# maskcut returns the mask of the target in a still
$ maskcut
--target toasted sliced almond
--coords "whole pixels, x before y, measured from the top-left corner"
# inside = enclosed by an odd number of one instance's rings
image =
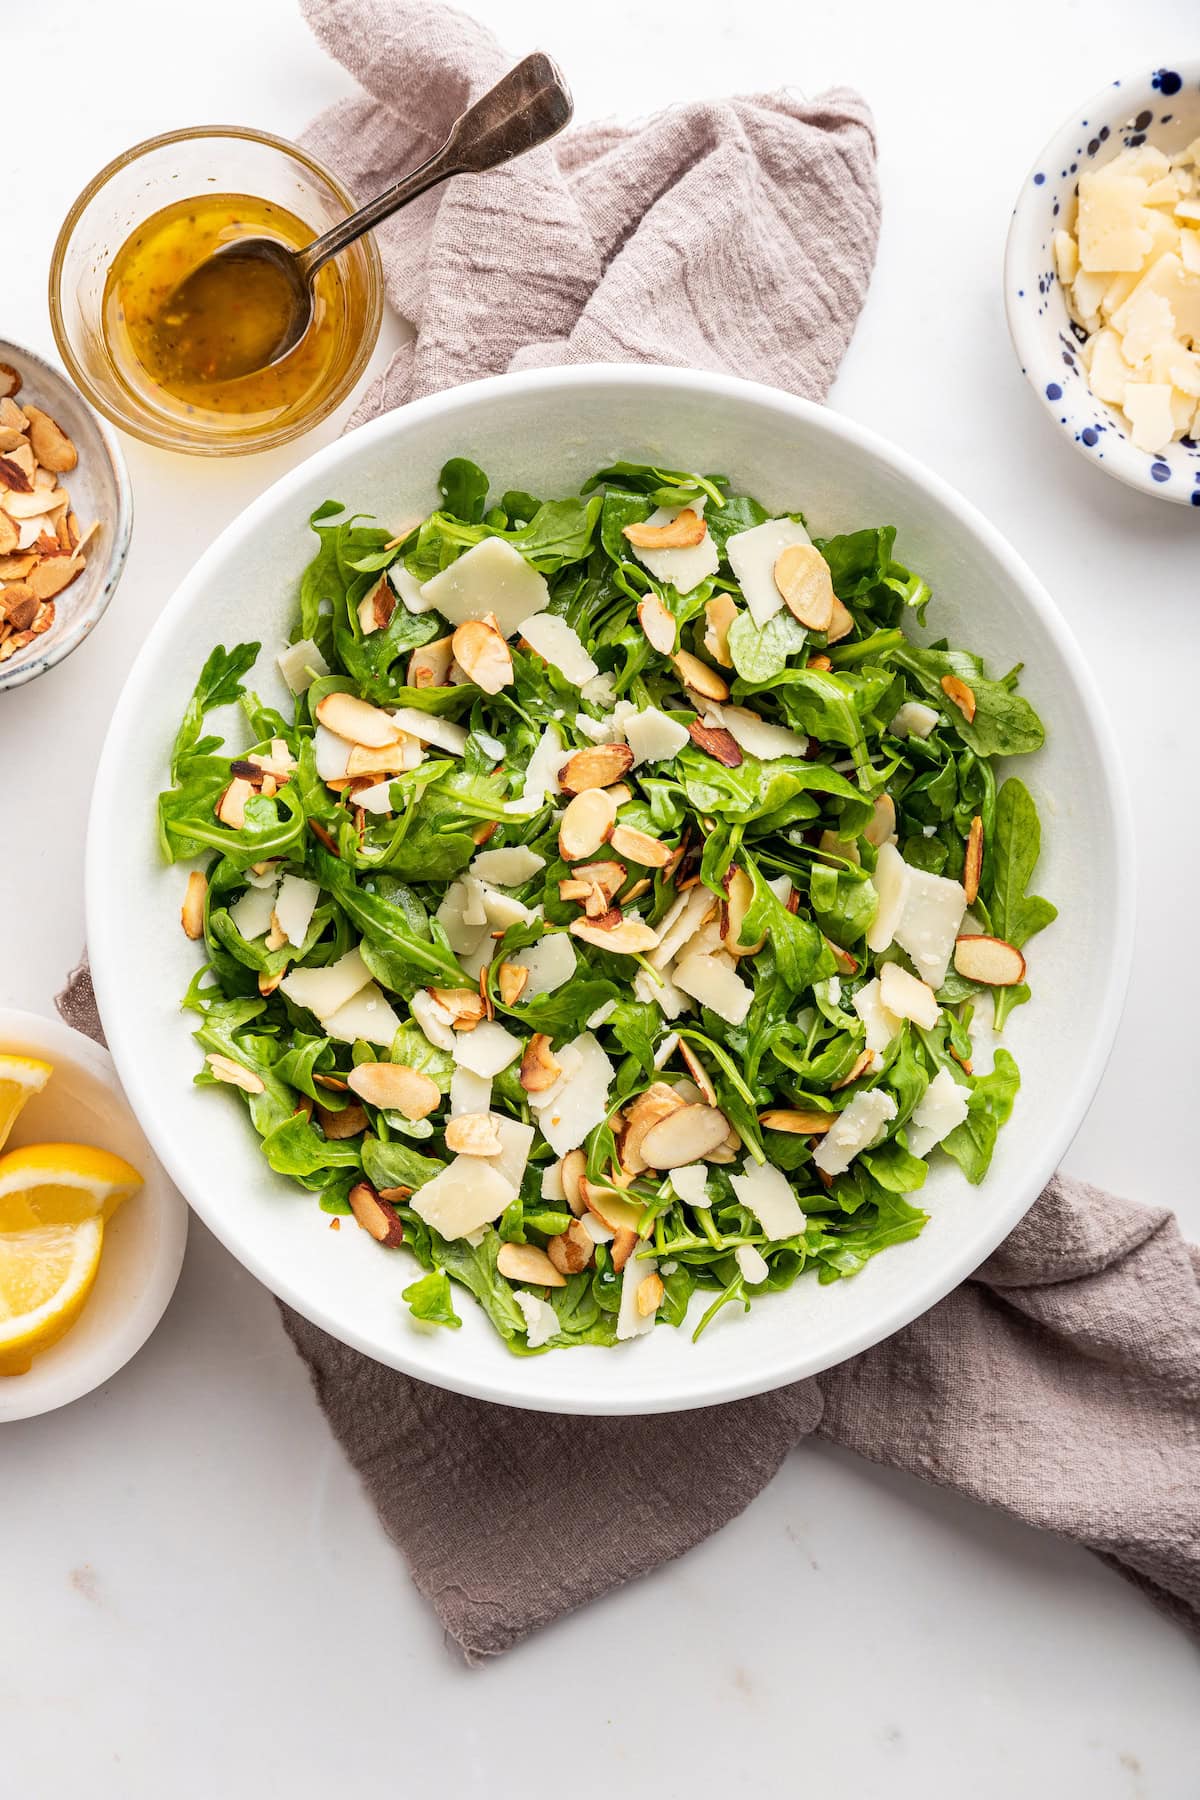
[[[834,1112],[826,1113],[812,1109],[771,1109],[759,1114],[759,1121],[765,1129],[783,1133],[802,1135],[816,1135],[825,1133],[836,1121],[838,1114]]]
[[[0,455],[0,489],[5,490],[6,497],[4,503],[7,509],[13,512],[13,516],[24,516],[16,513],[8,504],[8,498],[14,495],[30,496],[34,491],[31,477],[21,465],[16,452],[10,455]],[[40,504],[34,508],[34,513],[41,510]]]
[[[318,721],[337,736],[351,743],[377,748],[394,743],[399,735],[399,728],[387,712],[349,693],[335,691],[327,694],[318,702],[315,711]]]
[[[0,553],[6,564],[24,560],[12,554],[17,551],[20,539],[20,532],[15,520],[11,518],[7,512],[0,510]],[[37,558],[30,556],[19,573],[27,573]],[[6,578],[20,578],[14,569],[12,576]]]
[[[896,826],[896,811],[894,801],[890,794],[885,793],[876,797],[873,803],[873,815],[862,834],[868,843],[877,848],[881,846],[895,834]]]
[[[965,850],[963,877],[963,885],[968,907],[978,898],[982,868],[984,845],[984,831],[982,817],[977,815],[972,818]]]
[[[345,1092],[349,1090],[349,1084],[347,1080],[337,1075],[321,1073],[315,1073],[312,1078],[314,1083],[330,1091]]]
[[[207,880],[203,873],[194,870],[189,874],[181,914],[181,922],[186,935],[190,940],[198,940],[203,936],[205,903],[207,891]]]
[[[672,852],[669,846],[658,839],[627,825],[618,824],[612,832],[610,843],[614,852],[643,867],[663,868],[670,859]]]
[[[395,591],[384,574],[358,604],[357,612],[361,629],[367,635],[387,627],[393,617],[397,603]]]
[[[485,1005],[479,991],[469,988],[435,988],[430,990],[435,1000],[450,1013],[454,1029],[471,1029],[484,1018]]]
[[[574,1219],[566,1231],[549,1239],[546,1246],[547,1255],[555,1267],[564,1275],[578,1273],[587,1268],[593,1259],[595,1247],[593,1240],[579,1219]]]
[[[245,823],[245,806],[255,791],[253,784],[242,777],[237,777],[230,782],[221,796],[216,809],[216,816],[221,822],[234,829],[241,829]]]
[[[85,562],[79,557],[57,556],[40,562],[31,572],[28,578],[29,585],[40,601],[47,601],[63,591],[83,570]]]
[[[8,455],[13,451],[20,448],[27,441],[23,433],[13,426],[0,424],[0,454]]]
[[[394,1204],[410,1196],[413,1191],[411,1187],[402,1185],[377,1189],[380,1198]]]
[[[858,1056],[849,1072],[838,1081],[834,1083],[832,1091],[837,1091],[854,1083],[873,1066],[875,1053],[865,1048]]]
[[[697,718],[689,722],[688,729],[692,740],[703,750],[724,766],[732,768],[740,766],[744,760],[742,752],[732,734],[725,727],[709,727]]]
[[[658,942],[657,932],[640,920],[624,918],[618,910],[614,909],[602,917],[594,920],[584,918],[573,921],[569,928],[571,933],[586,942],[612,953],[630,955],[642,953],[654,948]]]
[[[656,594],[651,593],[646,595],[638,604],[637,615],[642,631],[653,648],[661,655],[669,656],[675,651],[676,637],[676,627],[674,617]]]
[[[384,1247],[395,1248],[403,1242],[403,1227],[390,1202],[368,1182],[362,1181],[351,1188],[348,1199],[355,1221],[373,1238]]]
[[[77,557],[83,557],[90,544],[92,538],[98,534],[100,529],[100,520],[93,520],[73,541],[73,546]]]
[[[558,888],[560,901],[569,902],[574,901],[583,904],[590,895],[593,885],[589,880],[578,878],[564,878],[559,881]]]
[[[412,768],[419,754],[419,745],[413,737],[402,731],[391,742],[378,746],[354,744],[347,759],[346,777],[352,779],[362,776],[380,776],[403,773]]]
[[[560,1178],[568,1206],[577,1217],[588,1208],[582,1192],[581,1185],[586,1173],[587,1159],[583,1149],[573,1149],[562,1158],[560,1169]]]
[[[610,837],[616,818],[616,804],[610,792],[603,788],[590,788],[576,795],[568,804],[561,817],[558,836],[559,854],[565,862],[574,863],[595,854]]]
[[[558,778],[563,791],[574,795],[590,790],[608,788],[633,766],[633,753],[626,744],[613,743],[591,747],[575,752],[560,769]]]
[[[32,450],[42,467],[55,473],[69,472],[77,466],[78,454],[73,443],[50,416],[35,406],[28,406],[24,409],[29,420],[29,433]]]
[[[690,508],[683,508],[674,520],[663,525],[653,526],[647,523],[631,523],[623,528],[623,535],[634,548],[657,549],[685,548],[695,546],[703,540],[707,528],[703,517]]]
[[[457,627],[452,638],[453,657],[469,681],[488,694],[496,694],[513,682],[513,664],[507,642],[491,617],[486,620],[469,620]]]
[[[219,1053],[209,1053],[205,1060],[216,1081],[235,1086],[252,1096],[265,1092],[265,1083],[256,1072]]]
[[[406,673],[406,684],[412,688],[440,687],[449,685],[450,670],[453,657],[453,636],[447,636],[416,648],[410,657]]]
[[[705,1158],[722,1144],[729,1130],[729,1121],[720,1109],[704,1104],[689,1104],[676,1110],[654,1124],[641,1141],[640,1152],[649,1167],[663,1170],[681,1166]]]
[[[706,1104],[711,1107],[715,1107],[717,1103],[717,1093],[707,1070],[687,1041],[681,1038],[677,1047],[682,1059]]]
[[[737,957],[755,955],[761,951],[766,942],[765,934],[753,943],[745,944],[741,941],[742,928],[754,896],[754,884],[748,873],[737,865],[731,865],[722,883],[725,891],[725,899],[721,906],[720,923],[721,935],[726,951]]]
[[[611,794],[615,804],[618,808],[629,803],[633,796],[632,791],[625,782],[617,782],[607,790]]]
[[[576,865],[573,872],[575,879],[590,885],[598,886],[604,895],[610,900],[619,892],[625,881],[627,872],[623,863],[615,860],[606,860],[590,863],[583,863]]]
[[[6,400],[16,395],[20,390],[22,383],[22,377],[12,365],[5,362],[0,362],[0,395]]]
[[[355,1101],[340,1109],[327,1109],[318,1104],[315,1109],[318,1121],[326,1138],[336,1141],[346,1140],[364,1133],[367,1129],[369,1121],[364,1108]]]
[[[992,936],[974,934],[957,937],[954,955],[954,968],[966,978],[990,986],[1013,986],[1023,981],[1026,971],[1026,962],[1020,950],[1005,940]]]
[[[448,1149],[457,1154],[479,1157],[499,1156],[503,1147],[495,1118],[489,1112],[481,1113],[457,1113],[447,1121],[445,1129],[445,1142]]]
[[[22,552],[10,554],[0,552],[0,583],[5,583],[23,580],[34,566],[38,558],[31,552]],[[12,532],[12,543],[16,544],[18,537],[17,529],[6,513],[0,512],[0,544],[3,544],[5,530],[9,528]]]
[[[824,937],[823,941],[833,955],[838,967],[839,973],[851,975],[856,974],[859,969],[859,962],[851,954],[828,937]]]
[[[833,665],[829,657],[822,654],[819,654],[809,658],[806,667],[812,670],[828,672],[832,670]]]
[[[583,901],[585,916],[591,919],[596,919],[604,916],[610,908],[610,898],[597,883],[593,882],[588,885],[588,891]]]
[[[728,643],[728,632],[738,616],[736,604],[730,594],[722,592],[716,595],[705,604],[706,628],[703,640],[704,649],[721,667],[730,668],[734,666]]]
[[[0,597],[0,615],[13,631],[20,632],[30,628],[37,613],[39,602],[29,583],[15,582],[8,585]]]
[[[629,1107],[627,1121],[619,1140],[619,1155],[622,1168],[628,1175],[641,1174],[648,1166],[641,1154],[641,1143],[648,1131],[662,1119],[681,1109],[684,1103],[667,1082],[655,1082]]]
[[[656,1312],[662,1301],[665,1291],[663,1282],[657,1273],[650,1273],[638,1285],[635,1296],[637,1313],[642,1317],[648,1317]]]
[[[532,1245],[505,1242],[497,1254],[496,1266],[499,1273],[511,1281],[551,1287],[562,1287],[566,1285],[566,1277],[554,1265],[544,1251]]]
[[[529,980],[529,968],[506,961],[500,965],[498,972],[498,983],[501,1000],[505,1006],[512,1006],[517,1003]]]
[[[378,1108],[398,1111],[411,1120],[418,1120],[426,1117],[438,1107],[441,1097],[439,1087],[427,1074],[407,1065],[384,1062],[365,1062],[356,1066],[348,1075],[348,1085],[361,1099]]]
[[[833,600],[832,617],[826,629],[827,643],[832,645],[846,638],[855,629],[855,621],[851,613],[835,595]],[[825,666],[832,669],[832,664],[826,660]]]
[[[719,702],[728,699],[730,690],[724,679],[714,670],[690,652],[681,649],[670,659],[680,679],[689,690],[707,700]]]
[[[550,1037],[543,1033],[535,1033],[524,1050],[520,1066],[520,1082],[526,1092],[537,1093],[544,1092],[552,1087],[562,1072],[561,1066],[550,1052]]]
[[[957,676],[947,675],[942,677],[940,685],[947,697],[960,711],[968,723],[973,721],[976,711],[976,697],[971,687]]]
[[[621,1227],[616,1230],[610,1246],[610,1253],[614,1271],[620,1274],[636,1248],[638,1240],[636,1231],[629,1227]]]
[[[824,632],[829,628],[833,616],[834,594],[829,564],[811,543],[787,546],[776,560],[773,572],[776,586],[790,612],[808,629]]]
[[[612,1188],[592,1182],[585,1176],[580,1183],[582,1196],[587,1209],[602,1220],[613,1231],[627,1229],[635,1231],[641,1218],[642,1208]]]

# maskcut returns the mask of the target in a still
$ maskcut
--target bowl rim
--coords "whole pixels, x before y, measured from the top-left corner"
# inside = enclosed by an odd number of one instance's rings
[[[430,418],[501,400],[507,395],[548,395],[600,385],[702,391],[714,399],[763,404],[818,425],[925,490],[958,519],[1039,610],[1049,635],[1072,670],[1082,708],[1096,734],[1098,770],[1117,841],[1132,842],[1132,804],[1099,688],[1060,611],[1020,556],[974,506],[918,460],[861,424],[812,401],[730,375],[651,364],[579,364],[489,377],[442,391],[381,415],[318,450],[257,497],[206,549],[169,600],[134,662],[110,722],[97,771],[85,854],[85,899],[94,986],[112,1053],[134,1113],[169,1174],[211,1230],[255,1277],[312,1323],[375,1360],[451,1391],[523,1409],[608,1416],[682,1410],[731,1401],[775,1389],[846,1360],[911,1322],[960,1284],[1012,1230],[1041,1192],[1079,1128],[1109,1060],[1128,984],[1133,948],[1135,875],[1131,858],[1118,858],[1112,899],[1113,947],[1097,1029],[1080,1058],[1070,1104],[1061,1114],[1062,1124],[1032,1152],[1024,1178],[1014,1181],[1006,1208],[995,1207],[987,1230],[935,1278],[916,1279],[901,1298],[846,1335],[835,1355],[778,1356],[742,1379],[714,1374],[706,1382],[649,1402],[627,1388],[599,1397],[572,1390],[571,1378],[536,1395],[522,1390],[519,1358],[505,1379],[465,1368],[431,1368],[420,1359],[419,1339],[381,1354],[378,1344],[339,1321],[241,1244],[233,1221],[192,1198],[190,1173],[168,1126],[156,1119],[154,1097],[143,1078],[136,1020],[125,1012],[118,974],[122,927],[108,905],[104,818],[121,799],[118,772],[125,739],[137,730],[143,684],[148,684],[159,653],[215,567],[260,529],[260,522],[319,472],[326,476],[371,444]]]
[[[134,1357],[156,1329],[179,1281],[186,1244],[190,1217],[188,1205],[172,1183],[121,1086],[112,1057],[106,1049],[58,1018],[0,1007],[0,1047],[14,1046],[48,1059],[58,1068],[72,1064],[83,1069],[109,1092],[116,1107],[129,1116],[146,1142],[149,1166],[143,1171],[144,1191],[153,1195],[159,1226],[155,1258],[147,1279],[117,1326],[91,1352],[58,1370],[49,1394],[36,1395],[31,1387],[23,1403],[21,1378],[0,1382],[0,1425],[42,1416],[88,1395],[110,1379]]]
[[[1063,140],[1074,137],[1083,118],[1109,126],[1127,116],[1126,97],[1152,85],[1154,76],[1168,68],[1166,64],[1157,69],[1149,67],[1118,77],[1077,104],[1046,140],[1025,173],[1013,205],[1006,240],[1002,275],[1004,308],[1010,339],[1022,373],[1043,409],[1058,423],[1062,401],[1050,400],[1037,367],[1042,352],[1031,309],[1017,306],[1017,287],[1022,281],[1027,289],[1037,278],[1035,269],[1018,266],[1020,235],[1039,192],[1058,191],[1048,180],[1041,190],[1035,189],[1034,176],[1049,166],[1062,166],[1057,148]],[[1116,408],[1091,396],[1097,406],[1103,407],[1120,427],[1102,461],[1093,455],[1074,432],[1069,437],[1070,447],[1091,465],[1134,490],[1179,506],[1193,505],[1191,492],[1173,491],[1170,482],[1156,482],[1148,472],[1149,458],[1129,442],[1125,420]],[[1172,62],[1169,70],[1181,76],[1181,91],[1200,88],[1200,59]],[[1067,176],[1073,193],[1078,177]]]
[[[48,306],[54,340],[72,379],[90,405],[115,426],[146,443],[179,454],[222,457],[256,454],[275,449],[313,429],[348,398],[362,377],[377,344],[383,318],[384,282],[381,256],[376,238],[369,232],[360,239],[367,265],[367,305],[360,341],[343,378],[311,412],[283,427],[246,441],[181,443],[171,432],[118,415],[95,386],[73,352],[63,316],[60,296],[62,269],[71,238],[86,208],[120,170],[153,151],[193,139],[232,138],[265,145],[298,161],[325,181],[349,214],[360,204],[334,171],[304,147],[277,134],[253,127],[212,124],[174,129],[137,142],[111,160],[91,178],[69,207],[55,240],[48,271]]]
[[[14,658],[0,666],[0,692],[14,690],[60,664],[78,648],[91,633],[107,609],[121,580],[130,545],[134,512],[133,489],[122,448],[116,434],[106,417],[101,416],[65,371],[40,354],[12,340],[0,340],[0,360],[12,354],[36,367],[40,376],[86,406],[105,451],[115,487],[116,509],[112,522],[112,543],[95,604],[77,608],[73,623],[60,633],[51,630],[45,650],[25,660]]]

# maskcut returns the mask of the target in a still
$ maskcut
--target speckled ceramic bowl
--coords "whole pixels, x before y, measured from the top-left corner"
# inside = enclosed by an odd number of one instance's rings
[[[1200,62],[1170,64],[1122,76],[1074,111],[1041,151],[1017,197],[1008,238],[1004,274],[1004,298],[1010,330],[1022,369],[1065,439],[1090,460],[1126,484],[1167,500],[1200,508],[1200,444],[1190,438],[1179,439],[1158,456],[1148,454],[1134,446],[1123,414],[1091,394],[1078,353],[1082,336],[1069,317],[1055,269],[1052,245],[1056,230],[1074,225],[1079,173],[1103,164],[1125,147],[1150,141],[1172,155],[1200,135]]]
[[[132,490],[122,451],[113,430],[95,413],[63,373],[36,354],[0,338],[0,361],[13,366],[23,378],[16,402],[34,404],[52,416],[77,446],[79,465],[61,480],[70,493],[72,507],[83,528],[98,519],[101,528],[89,547],[85,569],[57,599],[54,626],[0,665],[0,693],[28,682],[67,657],[82,642],[103,614],[121,578],[132,527]]]

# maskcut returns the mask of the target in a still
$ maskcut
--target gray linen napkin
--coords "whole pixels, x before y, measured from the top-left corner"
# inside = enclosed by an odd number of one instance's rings
[[[424,1594],[470,1662],[499,1653],[562,1613],[681,1554],[746,1508],[793,1446],[813,1431],[1089,1546],[1190,1629],[1200,1631],[1200,1266],[1166,1210],[1142,1209],[1058,1176],[1009,1240],[954,1295],[883,1344],[817,1379],[728,1406],[646,1419],[585,1419],[521,1412],[442,1392],[376,1364],[280,1307],[328,1419]],[[635,359],[724,368],[823,398],[854,326],[872,264],[879,212],[869,114],[857,96],[839,91],[809,104],[779,95],[679,107],[640,126],[587,126],[489,178],[461,179],[382,230],[389,298],[418,329],[358,411],[362,419],[424,392],[510,368],[563,361]],[[460,107],[508,62],[482,27],[437,5],[369,0],[305,0],[316,33],[368,91],[321,117],[307,140],[364,198],[428,153]],[[73,1025],[100,1035],[89,978],[78,970],[58,1004]],[[535,1559],[526,1526],[531,1512],[540,1520]]]

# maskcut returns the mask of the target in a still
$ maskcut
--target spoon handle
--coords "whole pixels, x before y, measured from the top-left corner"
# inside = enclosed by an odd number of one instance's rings
[[[459,173],[487,171],[547,141],[567,124],[574,106],[569,90],[553,59],[538,51],[522,60],[456,120],[445,142],[427,161],[300,251],[296,260],[303,279],[309,283],[324,263],[366,232],[430,188]]]

